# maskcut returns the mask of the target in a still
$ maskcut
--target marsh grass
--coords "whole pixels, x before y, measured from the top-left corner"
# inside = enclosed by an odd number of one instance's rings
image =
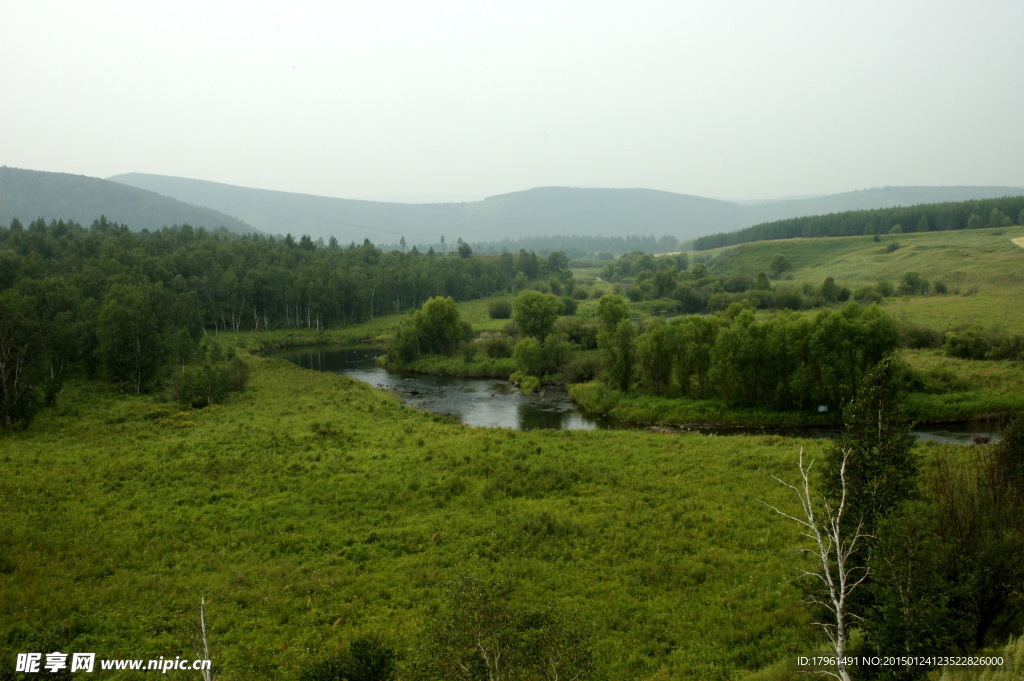
[[[622,432],[523,432],[469,428],[403,407],[396,400],[346,377],[301,370],[282,360],[249,357],[253,377],[246,393],[216,407],[186,411],[148,397],[125,397],[94,383],[71,381],[61,407],[45,411],[30,430],[0,439],[0,646],[5,660],[30,650],[94,651],[102,658],[188,655],[190,622],[202,597],[218,679],[293,678],[312,662],[342,650],[355,635],[379,635],[399,652],[400,670],[409,671],[447,579],[465,569],[512,574],[527,597],[577,612],[594,632],[595,654],[604,678],[732,678],[794,656],[813,634],[793,585],[796,532],[764,511],[758,499],[784,505],[789,501],[770,475],[787,476],[800,445],[814,451],[816,442]]]

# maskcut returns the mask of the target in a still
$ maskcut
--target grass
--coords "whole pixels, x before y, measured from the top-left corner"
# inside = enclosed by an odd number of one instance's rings
[[[716,271],[753,275],[770,271],[769,264],[774,254],[783,253],[794,266],[791,281],[818,285],[828,276],[851,289],[885,280],[897,284],[905,272],[916,271],[931,282],[944,282],[951,295],[889,298],[884,305],[892,315],[941,330],[974,323],[987,327],[998,327],[1014,333],[1024,333],[1024,317],[1018,313],[1024,306],[1024,250],[1012,241],[1024,237],[1024,226],[993,229],[884,235],[878,243],[870,237],[842,237],[822,239],[795,239],[750,243],[706,252],[715,262]],[[891,243],[899,244],[899,248],[887,253]]]
[[[101,384],[72,381],[59,408],[45,410],[29,430],[0,439],[0,642],[5,660],[32,650],[98,653],[99,657],[191,656],[188,632],[204,596],[214,659],[220,679],[294,678],[311,662],[338,652],[357,634],[378,633],[398,650],[403,679],[415,668],[426,627],[448,577],[466,569],[514,574],[527,597],[565,608],[591,629],[602,679],[729,679],[776,664],[806,650],[813,635],[791,580],[798,538],[795,528],[772,517],[757,500],[783,505],[793,502],[770,476],[789,477],[800,446],[819,452],[820,443],[779,438],[711,437],[624,432],[521,432],[468,428],[400,406],[397,400],[343,376],[301,370],[284,361],[251,356],[252,384],[245,394],[221,406],[188,412],[147,397],[126,397]]]

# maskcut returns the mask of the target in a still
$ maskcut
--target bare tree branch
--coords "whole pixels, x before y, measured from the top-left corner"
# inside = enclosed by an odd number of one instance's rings
[[[813,577],[824,587],[825,593],[821,596],[811,596],[807,603],[819,606],[829,613],[828,621],[815,623],[822,629],[829,640],[836,660],[836,669],[820,670],[831,677],[844,681],[850,680],[845,660],[849,621],[862,619],[849,611],[848,600],[852,592],[869,577],[869,568],[849,564],[861,540],[869,536],[862,533],[863,524],[859,523],[851,538],[843,532],[843,517],[847,510],[847,495],[846,468],[849,452],[844,449],[840,473],[841,490],[838,504],[835,508],[826,500],[821,501],[821,519],[816,517],[809,476],[813,461],[805,466],[802,447],[799,454],[798,467],[801,479],[798,487],[773,476],[775,480],[795,493],[801,506],[802,517],[795,516],[765,502],[761,502],[775,513],[798,524],[802,529],[801,535],[812,542],[812,548],[804,550],[816,558],[818,568],[813,571],[803,571],[798,578]]]

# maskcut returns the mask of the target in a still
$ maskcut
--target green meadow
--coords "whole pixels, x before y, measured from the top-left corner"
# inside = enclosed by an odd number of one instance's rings
[[[709,251],[705,255],[715,262],[716,271],[754,275],[761,271],[768,271],[771,258],[778,253],[785,255],[793,265],[792,282],[819,284],[828,276],[853,290],[882,280],[896,285],[906,272],[916,272],[932,283],[941,282],[947,286],[947,294],[889,298],[883,306],[896,317],[942,330],[962,325],[978,325],[988,328],[999,328],[1016,334],[1024,331],[1024,249],[1013,240],[1024,238],[1024,226],[991,229],[912,233],[885,235],[876,242],[870,236],[783,240],[751,243]]]
[[[344,377],[302,370],[280,360],[251,357],[252,386],[226,404],[187,412],[152,397],[126,397],[93,382],[70,382],[59,407],[43,411],[30,429],[0,439],[0,608],[5,662],[28,651],[96,652],[99,657],[192,657],[191,626],[205,597],[212,658],[219,679],[297,678],[309,664],[340,652],[354,636],[377,634],[398,652],[400,679],[414,675],[446,582],[461,574],[508,576],[519,585],[517,599],[562,611],[589,634],[599,679],[735,679],[769,666],[785,670],[798,654],[814,651],[817,640],[794,585],[799,543],[795,527],[779,521],[759,502],[795,503],[770,476],[790,477],[800,447],[815,455],[820,444],[779,438],[711,437],[630,432],[525,432],[473,429],[401,406],[395,399]]]

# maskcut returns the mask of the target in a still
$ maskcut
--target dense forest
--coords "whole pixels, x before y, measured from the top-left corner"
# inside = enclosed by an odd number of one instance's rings
[[[750,242],[777,239],[872,235],[896,233],[958,230],[1024,224],[1024,196],[967,201],[848,212],[789,219],[756,225],[742,230],[699,237],[693,241],[693,250],[704,250]]]
[[[137,233],[101,217],[87,229],[74,222],[36,220],[25,227],[18,219],[0,230],[0,351],[4,357],[0,379],[4,416],[8,425],[30,419],[38,400],[49,402],[57,398],[66,370],[80,362],[91,375],[103,373],[133,393],[144,392],[169,362],[184,366],[196,362],[209,334],[284,328],[316,329],[365,320],[382,314],[415,307],[433,295],[465,300],[523,288],[527,281],[564,272],[567,261],[561,253],[542,259],[525,251],[512,255],[469,257],[468,247],[450,255],[412,252],[382,252],[367,241],[342,247],[333,239],[327,247],[317,248],[310,238],[239,236],[223,231],[209,232],[184,225]]]

